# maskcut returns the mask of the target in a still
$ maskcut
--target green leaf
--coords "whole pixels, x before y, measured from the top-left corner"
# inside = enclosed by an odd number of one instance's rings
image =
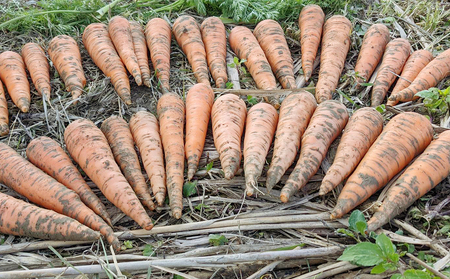
[[[224,236],[222,235],[212,234],[210,235],[209,236],[209,243],[215,246],[219,246],[228,243],[228,239]]]
[[[391,240],[383,233],[383,234],[378,235],[378,236],[376,239],[376,243],[380,248],[385,256],[385,257],[389,257],[394,255],[396,251],[396,249]]]
[[[228,81],[226,84],[226,89],[232,89],[234,84],[232,82]]]
[[[362,212],[358,210],[354,210],[351,214],[349,218],[349,228],[354,231],[357,232],[361,233],[363,236],[365,233],[365,231],[367,227],[367,224],[364,216]]]
[[[387,23],[391,23],[395,21],[395,18],[393,17],[387,17],[382,19],[384,20],[383,21]]]
[[[235,65],[239,65],[239,58],[235,56],[233,59]]]
[[[450,95],[447,95],[445,99],[445,102],[448,104],[450,104]]]
[[[355,238],[355,234],[351,231],[346,229],[341,228],[336,231],[339,233],[341,233],[353,238]]]
[[[373,86],[373,83],[360,83],[360,85],[365,86],[369,87],[367,86]]]
[[[381,113],[382,113],[386,111],[385,104],[382,104],[378,106],[377,105],[376,110]]]
[[[150,257],[154,255],[155,253],[152,245],[148,244],[147,243],[144,247],[143,252],[143,256],[148,256]]]
[[[173,279],[186,279],[184,277],[176,274],[174,274],[173,277]]]
[[[232,63],[228,63],[227,65],[229,66],[227,67],[234,68],[236,67],[236,64]]]
[[[431,89],[420,91],[414,95],[425,99],[438,100],[439,98],[439,91],[436,89],[438,88],[429,88]]]
[[[447,224],[443,226],[439,231],[439,233],[444,234],[448,233],[450,230],[450,224]]]
[[[254,97],[250,96],[252,95],[247,95],[247,101],[250,105],[254,105],[258,103],[258,100]]]
[[[424,271],[413,269],[408,269],[410,270],[406,270],[403,274],[403,277],[406,279],[432,279],[433,277],[428,273]]]
[[[214,161],[212,161],[208,163],[206,167],[206,171],[208,172],[212,169]]]
[[[379,264],[377,266],[373,267],[370,273],[373,274],[379,274],[385,272],[386,270],[383,265],[383,263]]]
[[[128,249],[134,248],[133,247],[133,242],[129,240],[125,240],[127,241],[124,241],[124,246]]]
[[[390,263],[383,263],[383,267],[387,270],[395,271],[399,268],[398,267],[396,264]]]
[[[197,185],[197,181],[189,182],[189,181],[185,183],[183,187],[183,195],[184,197],[188,197],[192,195],[197,192],[196,187]]]
[[[392,279],[404,279],[403,275],[398,273],[399,274],[394,274],[389,278]]]
[[[343,253],[337,260],[344,261],[348,261],[354,264],[362,266],[372,266],[377,265],[385,261],[385,256],[384,258],[383,252],[379,246],[375,244],[367,242],[362,242],[353,246],[346,248]]]
[[[299,244],[285,247],[281,247],[273,250],[274,251],[281,251],[292,250],[298,247],[302,248],[303,247],[306,245],[303,243]]]

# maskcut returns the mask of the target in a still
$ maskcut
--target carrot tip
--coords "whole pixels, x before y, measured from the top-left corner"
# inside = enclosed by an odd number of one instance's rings
[[[197,170],[193,168],[189,168],[188,171],[187,177],[189,181],[194,177],[196,171]]]
[[[158,193],[156,194],[155,195],[155,199],[158,205],[159,206],[163,206],[165,201],[165,194],[163,193]]]
[[[134,78],[138,86],[141,86],[142,84],[142,79],[141,75],[138,74],[134,76]]]
[[[151,224],[148,224],[144,226],[141,226],[146,230],[151,230],[153,228],[154,224],[153,223],[149,223]]]
[[[2,124],[4,125],[0,125],[0,136],[4,136],[8,134],[9,132],[9,128],[7,124]]]
[[[180,219],[182,215],[180,210],[177,210],[173,212],[173,217],[177,219]]]
[[[281,193],[280,198],[280,199],[283,203],[287,203],[289,200],[289,194],[285,193]]]

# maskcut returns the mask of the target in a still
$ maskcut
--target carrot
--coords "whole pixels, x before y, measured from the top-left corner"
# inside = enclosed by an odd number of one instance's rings
[[[173,216],[177,219],[181,218],[183,206],[182,203],[182,192],[184,181],[184,157],[185,157],[183,132],[185,117],[185,105],[180,96],[174,93],[165,93],[160,98],[157,105],[157,113],[160,125],[160,133],[165,156],[166,176],[166,183],[170,206]]]
[[[141,227],[147,230],[151,229],[153,225],[152,221],[139,201],[136,195],[117,165],[106,138],[99,128],[95,124],[89,120],[81,118],[70,123],[66,128],[64,133],[64,137],[67,149],[72,157],[89,177],[98,187],[109,201],[138,223]]]
[[[368,230],[373,231],[387,223],[400,213],[406,209],[421,197],[450,175],[450,131],[446,131],[438,135],[437,139],[432,141],[420,156],[411,164],[388,190],[380,208],[375,213],[368,223]]]
[[[362,203],[378,190],[382,188],[416,156],[422,152],[432,140],[433,134],[431,123],[427,118],[419,114],[412,112],[406,112],[396,116],[390,120],[380,135],[367,152],[352,175],[349,177],[337,200],[336,205],[331,214],[332,219],[340,218],[358,205]]]
[[[384,24],[372,24],[367,30],[363,38],[363,40],[356,64],[354,70],[358,75],[357,80],[357,87],[362,83],[368,82],[373,73],[380,61],[382,57],[386,47],[390,39],[390,35],[389,30]]]
[[[246,185],[246,194],[251,197],[254,193],[254,189],[257,188],[258,183],[257,181],[262,172],[266,157],[274,136],[278,119],[278,113],[274,107],[266,103],[259,103],[253,106],[252,106],[247,115],[245,136],[244,139],[244,169]]]
[[[352,173],[365,154],[381,132],[383,128],[383,118],[379,112],[373,108],[367,107],[365,108],[359,109],[354,113],[345,127],[332,165],[331,165],[322,181],[319,194],[324,195],[333,189]]]
[[[202,40],[205,46],[207,62],[213,78],[215,82],[217,88],[225,88],[228,80],[227,71],[226,55],[227,51],[227,41],[225,27],[221,20],[216,17],[208,17],[202,22],[201,27]]]
[[[50,40],[48,51],[51,60],[64,82],[67,90],[71,93],[74,100],[78,98],[82,93],[83,88],[86,84],[86,79],[82,67],[80,50],[76,41],[72,37],[64,35],[59,35]]]
[[[78,170],[73,164],[70,158],[58,143],[49,137],[42,136],[32,140],[28,145],[26,151],[27,157],[29,161],[46,173],[68,188],[76,192],[84,203],[107,222],[111,227],[112,225],[111,220],[106,208],[87,184]]]
[[[152,199],[144,177],[142,173],[138,157],[135,150],[133,138],[128,123],[120,117],[116,116],[112,116],[102,122],[101,129],[108,141],[117,163],[120,167],[125,177],[137,195],[140,201],[151,210],[156,209]]]
[[[4,234],[54,240],[67,241],[94,241],[100,238],[99,233],[81,224],[77,221],[73,219],[50,210],[40,208],[36,206],[0,192],[0,221],[1,219],[0,233]]]
[[[120,248],[120,244],[112,229],[97,215],[81,201],[79,196],[73,191],[67,188],[48,175],[18,154],[15,150],[3,143],[0,143],[0,181],[4,184],[25,197],[30,201],[36,204],[78,220],[81,223],[103,234],[111,245],[117,250]]]
[[[325,19],[325,15],[320,6],[313,4],[311,4],[304,6],[299,16],[300,40],[301,44],[302,62],[302,67],[306,81],[308,81],[312,74],[314,61],[316,57],[322,36],[323,26]]]
[[[382,60],[381,64],[379,69],[372,89],[371,106],[375,107],[382,104],[388,90],[397,77],[395,76],[400,74],[405,63],[409,56],[411,47],[407,39],[397,38],[387,44]]]
[[[318,104],[326,100],[332,99],[332,92],[336,89],[341,73],[344,68],[345,60],[351,44],[350,37],[352,28],[352,24],[345,16],[335,15],[328,19],[324,25],[321,52],[321,58],[319,76],[315,93]]]
[[[0,80],[0,136],[4,136],[8,134],[9,132],[9,126],[8,128],[9,118],[7,104],[5,93],[3,86],[3,85]]]
[[[143,82],[147,87],[151,87],[151,77],[149,65],[148,55],[148,51],[146,43],[145,35],[142,27],[140,23],[136,21],[129,21],[132,39],[133,41],[134,49],[139,66]]]
[[[188,60],[191,65],[193,71],[198,83],[204,83],[210,86],[209,77],[209,73],[207,63],[206,52],[204,44],[203,44],[201,32],[197,22],[193,17],[186,15],[182,15],[176,19],[173,25],[173,32],[178,44],[186,55]]]
[[[270,19],[261,21],[257,24],[253,32],[265,54],[272,69],[283,88],[288,89],[298,88],[296,86],[293,69],[294,68],[290,50],[285,39],[284,32],[279,23]]]
[[[142,78],[140,69],[134,48],[133,40],[131,32],[130,24],[127,19],[121,16],[115,16],[110,19],[108,26],[108,32],[114,46],[127,69],[133,76],[137,84],[138,85],[142,85]]]
[[[35,43],[26,43],[22,48],[21,52],[23,59],[38,93],[41,96],[45,96],[46,100],[50,100],[51,85],[50,84],[50,67],[46,56],[44,51],[41,46]]]
[[[213,105],[211,113],[212,117],[212,125],[214,144],[219,154],[221,164],[226,179],[232,179],[237,171],[238,171],[241,159],[241,138],[243,133],[247,111],[244,101],[234,94],[225,94],[216,99]]]
[[[170,58],[171,36],[172,33],[170,25],[164,20],[160,18],[154,18],[149,20],[146,26],[145,30],[145,34],[148,47],[150,51],[151,60],[162,91],[165,93],[170,91],[169,79],[170,77]]]
[[[301,140],[301,145],[300,156],[294,169],[290,175],[285,185],[282,189],[280,196],[281,201],[285,203],[288,202],[289,198],[305,185],[308,181],[318,170],[322,161],[326,154],[329,147],[334,140],[342,131],[348,120],[348,113],[346,107],[340,102],[333,100],[327,100],[318,105],[312,116],[309,124]]]
[[[450,75],[450,49],[448,49],[441,53],[435,58],[426,65],[419,73],[412,83],[406,88],[389,97],[389,101],[393,102],[400,101],[405,102],[419,98],[414,95],[421,91],[434,87],[442,80],[446,77]]]
[[[127,105],[131,104],[131,99],[129,79],[124,66],[113,45],[108,33],[106,25],[101,23],[92,23],[86,27],[83,33],[82,39],[85,47],[94,62],[111,81],[116,91],[120,97]]]
[[[276,185],[289,167],[293,163],[300,148],[300,140],[307,127],[311,117],[313,114],[317,106],[317,102],[312,94],[306,91],[302,91],[297,93],[292,93],[285,98],[281,104],[278,123],[276,132],[272,159],[267,173],[266,186],[269,191]]]
[[[6,51],[0,54],[0,78],[4,83],[11,98],[15,105],[23,112],[27,112],[29,109],[31,97],[30,94],[30,86],[26,74],[25,65],[22,58],[18,53],[11,51]]]
[[[206,84],[198,83],[193,86],[188,92],[186,98],[186,135],[185,150],[188,167],[188,180],[192,179],[197,169],[204,146],[208,127],[208,123],[211,115],[211,109],[214,102],[214,94],[212,88]]]
[[[129,126],[135,142],[139,150],[142,160],[144,168],[150,180],[153,194],[159,206],[163,206],[166,192],[166,178],[165,173],[163,149],[159,132],[159,126],[156,117],[151,113],[144,111],[139,111],[132,116],[129,122]]]

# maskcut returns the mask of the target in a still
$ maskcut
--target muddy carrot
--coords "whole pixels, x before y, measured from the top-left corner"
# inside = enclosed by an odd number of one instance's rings
[[[9,122],[9,118],[7,104],[5,93],[3,86],[3,85],[0,80],[0,136],[4,136],[8,134],[9,132],[9,128],[8,124]]]
[[[140,23],[136,21],[130,21],[131,36],[132,36],[134,48],[138,64],[140,69],[141,75],[143,82],[147,87],[151,87],[151,77],[149,65],[148,52],[145,36],[143,29]]]
[[[25,65],[22,58],[18,53],[11,51],[6,51],[0,54],[0,78],[6,86],[8,93],[16,106],[23,112],[28,112],[30,105],[31,96],[30,95],[30,86],[26,74]]]
[[[417,113],[411,112],[406,112],[396,116],[390,120],[380,135],[367,152],[353,173],[348,179],[337,200],[336,205],[331,214],[331,219],[340,218],[358,205],[367,200],[370,196],[383,187],[415,157],[423,151],[431,141],[433,136],[433,130],[430,121],[425,117]]]
[[[51,85],[50,84],[50,67],[46,56],[44,51],[41,46],[35,43],[26,43],[22,48],[21,53],[26,66],[30,74],[32,80],[34,84],[39,95],[44,96],[48,100],[50,100]]]

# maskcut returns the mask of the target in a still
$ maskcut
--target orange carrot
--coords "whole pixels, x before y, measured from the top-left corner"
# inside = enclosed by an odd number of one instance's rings
[[[148,53],[145,36],[143,29],[140,23],[136,21],[130,21],[130,26],[132,39],[137,60],[140,69],[141,75],[143,82],[147,87],[151,87],[151,77],[150,70],[149,66]]]
[[[276,185],[289,167],[293,163],[300,148],[300,140],[307,127],[311,117],[313,114],[317,106],[317,102],[312,94],[306,91],[302,91],[297,93],[292,93],[285,98],[281,104],[279,118],[276,133],[273,152],[273,156],[267,173],[266,186],[269,192],[275,184]]]
[[[172,33],[170,25],[164,20],[160,18],[152,18],[147,24],[145,30],[145,34],[153,66],[155,70],[156,76],[158,77],[160,86],[163,93],[169,92],[170,90],[169,80],[170,76],[170,58],[171,36]]]
[[[30,86],[26,74],[25,65],[22,58],[18,53],[10,51],[6,51],[0,54],[0,78],[4,83],[11,98],[15,105],[23,112],[27,112],[29,109],[31,97],[30,94]]]
[[[48,51],[50,58],[65,84],[67,91],[71,92],[72,96],[74,100],[81,96],[83,88],[86,84],[86,80],[81,63],[81,55],[76,41],[72,37],[64,35],[59,35],[50,40]]]
[[[109,143],[115,159],[122,170],[125,177],[137,195],[140,201],[151,210],[156,209],[152,199],[144,177],[141,170],[139,160],[135,150],[133,138],[128,123],[120,117],[116,116],[112,116],[102,122],[101,129]]]
[[[304,7],[301,12],[299,16],[300,40],[301,44],[302,62],[302,67],[306,81],[308,81],[312,74],[314,61],[316,57],[322,36],[323,26],[325,19],[325,15],[320,6],[313,4],[309,4]]]
[[[412,83],[406,88],[389,97],[389,101],[396,102],[400,101],[405,102],[419,98],[414,95],[421,91],[426,90],[437,85],[441,80],[450,75],[450,49],[448,49],[441,53],[435,58],[426,65],[419,73]]]
[[[333,163],[327,172],[322,181],[319,194],[324,195],[333,189],[352,173],[365,154],[381,132],[383,128],[383,118],[379,112],[373,108],[367,107],[365,108],[359,109],[354,113],[345,127],[344,132],[340,140]]]
[[[188,167],[188,180],[192,179],[197,169],[201,155],[203,151],[209,121],[211,113],[211,109],[214,101],[214,94],[212,88],[206,84],[198,83],[193,86],[188,92],[186,98],[186,135],[185,150]]]
[[[344,68],[345,60],[351,44],[350,37],[352,28],[352,24],[345,16],[335,15],[328,19],[324,25],[321,52],[321,58],[319,76],[315,92],[316,100],[320,103],[326,100],[332,99],[332,94],[336,88],[339,81],[339,79]]]
[[[5,96],[5,92],[3,88],[3,85],[0,80],[0,136],[4,136],[8,134],[9,132],[9,126],[8,128],[9,118],[7,104],[6,98]]]
[[[73,219],[50,210],[44,209],[38,207],[0,192],[0,221],[1,219],[0,233],[4,234],[54,240],[67,241],[94,241],[100,238],[100,234],[85,226]]]
[[[284,35],[284,32],[279,23],[271,19],[267,19],[258,23],[253,32],[265,54],[272,69],[272,70],[284,89],[291,89],[296,88],[296,86],[293,69],[294,70],[292,57]]]
[[[18,154],[15,150],[3,143],[0,143],[0,181],[17,192],[25,197],[32,202],[46,208],[68,216],[77,220],[81,223],[103,234],[111,245],[117,250],[120,248],[120,244],[112,229],[97,215],[81,201],[79,196],[73,191],[67,188],[48,175]]]
[[[81,200],[97,214],[101,217],[111,226],[112,226],[111,220],[106,208],[87,184],[78,170],[73,164],[70,158],[58,143],[52,139],[44,136],[42,136],[32,140],[28,145],[26,151],[27,157],[29,161],[62,184],[74,191],[79,195]]]
[[[374,24],[368,28],[364,36],[363,40],[357,61],[354,70],[358,74],[357,83],[357,87],[362,83],[368,82],[374,71],[381,60],[387,44],[390,40],[390,36],[389,29],[383,24]]]
[[[122,174],[119,167],[114,161],[114,157],[108,144],[107,140],[101,131],[94,123],[89,120],[81,118],[70,123],[66,128],[64,135],[66,146],[71,156],[80,166],[83,170],[102,192],[106,198],[127,215],[137,222],[141,227],[147,230],[151,229],[153,225],[152,221],[139,201],[136,195],[124,176]]]
[[[225,27],[221,20],[216,17],[207,17],[202,23],[200,28],[201,28],[202,39],[205,46],[206,54],[208,65],[217,88],[225,88],[228,80],[227,71],[226,57],[227,49],[227,41]]]
[[[129,122],[130,129],[137,147],[138,147],[144,167],[151,183],[152,191],[159,206],[162,206],[164,202],[166,193],[166,178],[165,173],[163,149],[159,132],[159,126],[156,117],[152,114],[145,111],[139,111],[132,116]]]
[[[225,94],[216,99],[213,105],[211,113],[212,119],[212,126],[214,142],[216,148],[219,154],[221,164],[226,179],[232,179],[239,168],[241,159],[241,138],[243,133],[247,111],[244,101],[234,94]]]
[[[324,159],[329,147],[334,140],[342,131],[348,120],[348,113],[346,107],[340,102],[333,100],[327,100],[318,105],[305,132],[302,137],[301,144],[300,156],[294,169],[282,190],[280,196],[281,202],[288,202],[289,198],[300,189],[305,186],[308,181],[318,170],[323,159]]]
[[[371,106],[375,107],[383,103],[385,97],[388,90],[395,80],[396,76],[400,74],[405,63],[409,56],[411,47],[407,39],[397,38],[388,43],[385,50],[380,67],[377,74],[372,90]]]
[[[255,105],[248,111],[245,135],[244,140],[244,169],[246,185],[246,194],[251,197],[254,193],[254,189],[257,188],[258,183],[257,181],[262,172],[266,157],[274,136],[278,119],[278,113],[274,107],[266,103],[259,103]]]
[[[173,27],[173,32],[178,44],[186,55],[188,60],[191,65],[193,71],[198,83],[204,83],[210,86],[209,77],[209,73],[207,64],[206,53],[205,47],[203,43],[200,29],[197,22],[193,17],[186,15],[182,15],[174,22]]]
[[[134,48],[133,40],[131,32],[130,24],[127,19],[121,16],[115,16],[110,19],[108,26],[108,32],[111,39],[120,57],[127,69],[133,76],[137,84],[138,85],[142,85],[142,78],[140,69]]]
[[[382,132],[374,143],[367,152],[352,175],[349,177],[337,200],[336,205],[331,214],[332,219],[340,218],[358,205],[362,203],[377,191],[383,187],[415,157],[423,151],[431,141],[433,136],[433,130],[430,121],[425,117],[419,114],[412,112],[406,112],[396,116],[390,120]]]
[[[51,85],[50,84],[50,67],[46,56],[44,51],[41,46],[35,43],[28,43],[23,46],[21,51],[23,59],[30,74],[32,80],[35,86],[37,91],[40,96],[45,96],[46,100],[50,100]]]
[[[184,157],[185,157],[183,132],[185,117],[185,105],[180,96],[174,93],[165,93],[160,98],[157,105],[157,112],[160,125],[160,133],[165,156],[166,174],[166,183],[170,206],[173,216],[177,219],[181,218],[183,206],[182,203],[182,193],[184,181]]]
[[[445,131],[439,135],[437,139],[431,142],[422,154],[411,164],[388,190],[381,206],[368,222],[368,230],[372,232],[390,221],[398,214],[405,210],[417,200],[428,192],[450,175],[450,131]]]
[[[101,23],[92,23],[86,27],[83,33],[82,39],[85,47],[94,62],[111,81],[116,91],[122,100],[127,104],[131,104],[131,99],[129,79],[124,66],[113,45],[108,33],[106,25]]]

